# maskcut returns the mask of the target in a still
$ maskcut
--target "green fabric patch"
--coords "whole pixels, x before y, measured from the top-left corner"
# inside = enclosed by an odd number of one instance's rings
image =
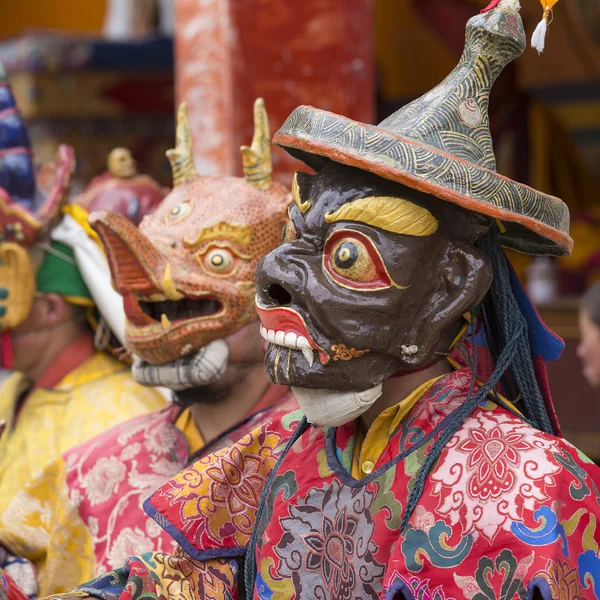
[[[73,250],[68,246],[54,240],[50,245],[57,254],[46,251],[43,261],[38,271],[36,289],[39,293],[54,293],[69,297],[72,300],[91,301],[92,297],[75,263]]]
[[[475,308],[470,311],[472,316],[473,320],[477,319],[481,313],[483,306],[483,302],[480,302]]]

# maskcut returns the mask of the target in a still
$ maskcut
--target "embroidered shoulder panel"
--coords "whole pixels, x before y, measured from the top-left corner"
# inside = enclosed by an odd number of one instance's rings
[[[179,473],[160,488],[148,499],[145,506],[146,510],[194,558],[241,555],[249,541],[264,484],[287,441],[302,418],[302,414],[298,411],[275,421],[262,425],[231,446],[198,459],[190,466]]]

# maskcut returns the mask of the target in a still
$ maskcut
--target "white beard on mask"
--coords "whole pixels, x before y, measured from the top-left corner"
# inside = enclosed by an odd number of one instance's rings
[[[183,357],[165,365],[152,365],[135,356],[132,368],[132,374],[135,381],[142,385],[153,387],[159,386],[178,391],[206,386],[216,381],[223,376],[228,362],[229,348],[225,340],[215,340],[195,353]]]
[[[382,394],[382,383],[362,392],[352,391],[338,391],[323,389],[291,388],[299,405],[310,423],[326,427],[335,427],[340,426],[353,420],[368,410]]]

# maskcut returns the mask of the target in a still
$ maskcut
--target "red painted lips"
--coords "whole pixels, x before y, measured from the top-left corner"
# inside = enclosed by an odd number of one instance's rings
[[[329,361],[329,357],[325,351],[314,342],[302,317],[298,312],[290,308],[262,308],[257,302],[256,307],[257,312],[262,324],[261,332],[268,341],[277,345],[294,349],[302,350],[307,348],[311,348],[318,351],[321,364],[325,364]]]

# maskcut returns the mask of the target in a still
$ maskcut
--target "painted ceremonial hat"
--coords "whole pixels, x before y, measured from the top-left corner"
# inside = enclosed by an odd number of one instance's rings
[[[169,189],[162,186],[150,176],[138,173],[136,162],[132,154],[127,148],[117,147],[110,152],[107,159],[107,172],[94,178],[80,195],[73,199],[73,203],[81,206],[90,213],[103,210],[119,213],[138,225],[144,217],[154,211],[168,193]]]
[[[11,90],[4,67],[0,62],[0,330],[13,328],[20,324],[28,315],[36,288],[36,271],[27,251],[38,244],[52,229],[62,217],[61,211],[66,201],[71,176],[75,163],[73,149],[68,146],[60,146],[53,162],[35,171],[29,137]]]
[[[493,4],[494,8],[470,19],[467,25],[464,52],[457,66],[443,82],[422,97],[406,105],[376,126],[366,124],[310,106],[302,106],[294,110],[272,140],[318,172],[330,161],[355,167],[428,194],[499,221],[502,245],[524,253],[560,256],[570,253],[573,243],[569,235],[569,210],[563,201],[496,173],[496,164],[489,127],[488,106],[491,87],[503,68],[522,53],[527,45],[518,0],[502,0]]]
[[[90,307],[90,321],[93,327],[102,319],[104,336],[107,344],[111,333],[122,341],[125,320],[120,298],[110,285],[110,271],[96,234],[87,223],[87,212],[81,207],[68,204],[68,195],[71,177],[75,167],[74,149],[67,145],[60,145],[53,161],[36,169],[27,130],[11,90],[4,67],[0,62],[0,350],[5,366],[10,362],[10,348],[6,332],[17,327],[27,319],[36,294],[56,293],[72,304]]]

